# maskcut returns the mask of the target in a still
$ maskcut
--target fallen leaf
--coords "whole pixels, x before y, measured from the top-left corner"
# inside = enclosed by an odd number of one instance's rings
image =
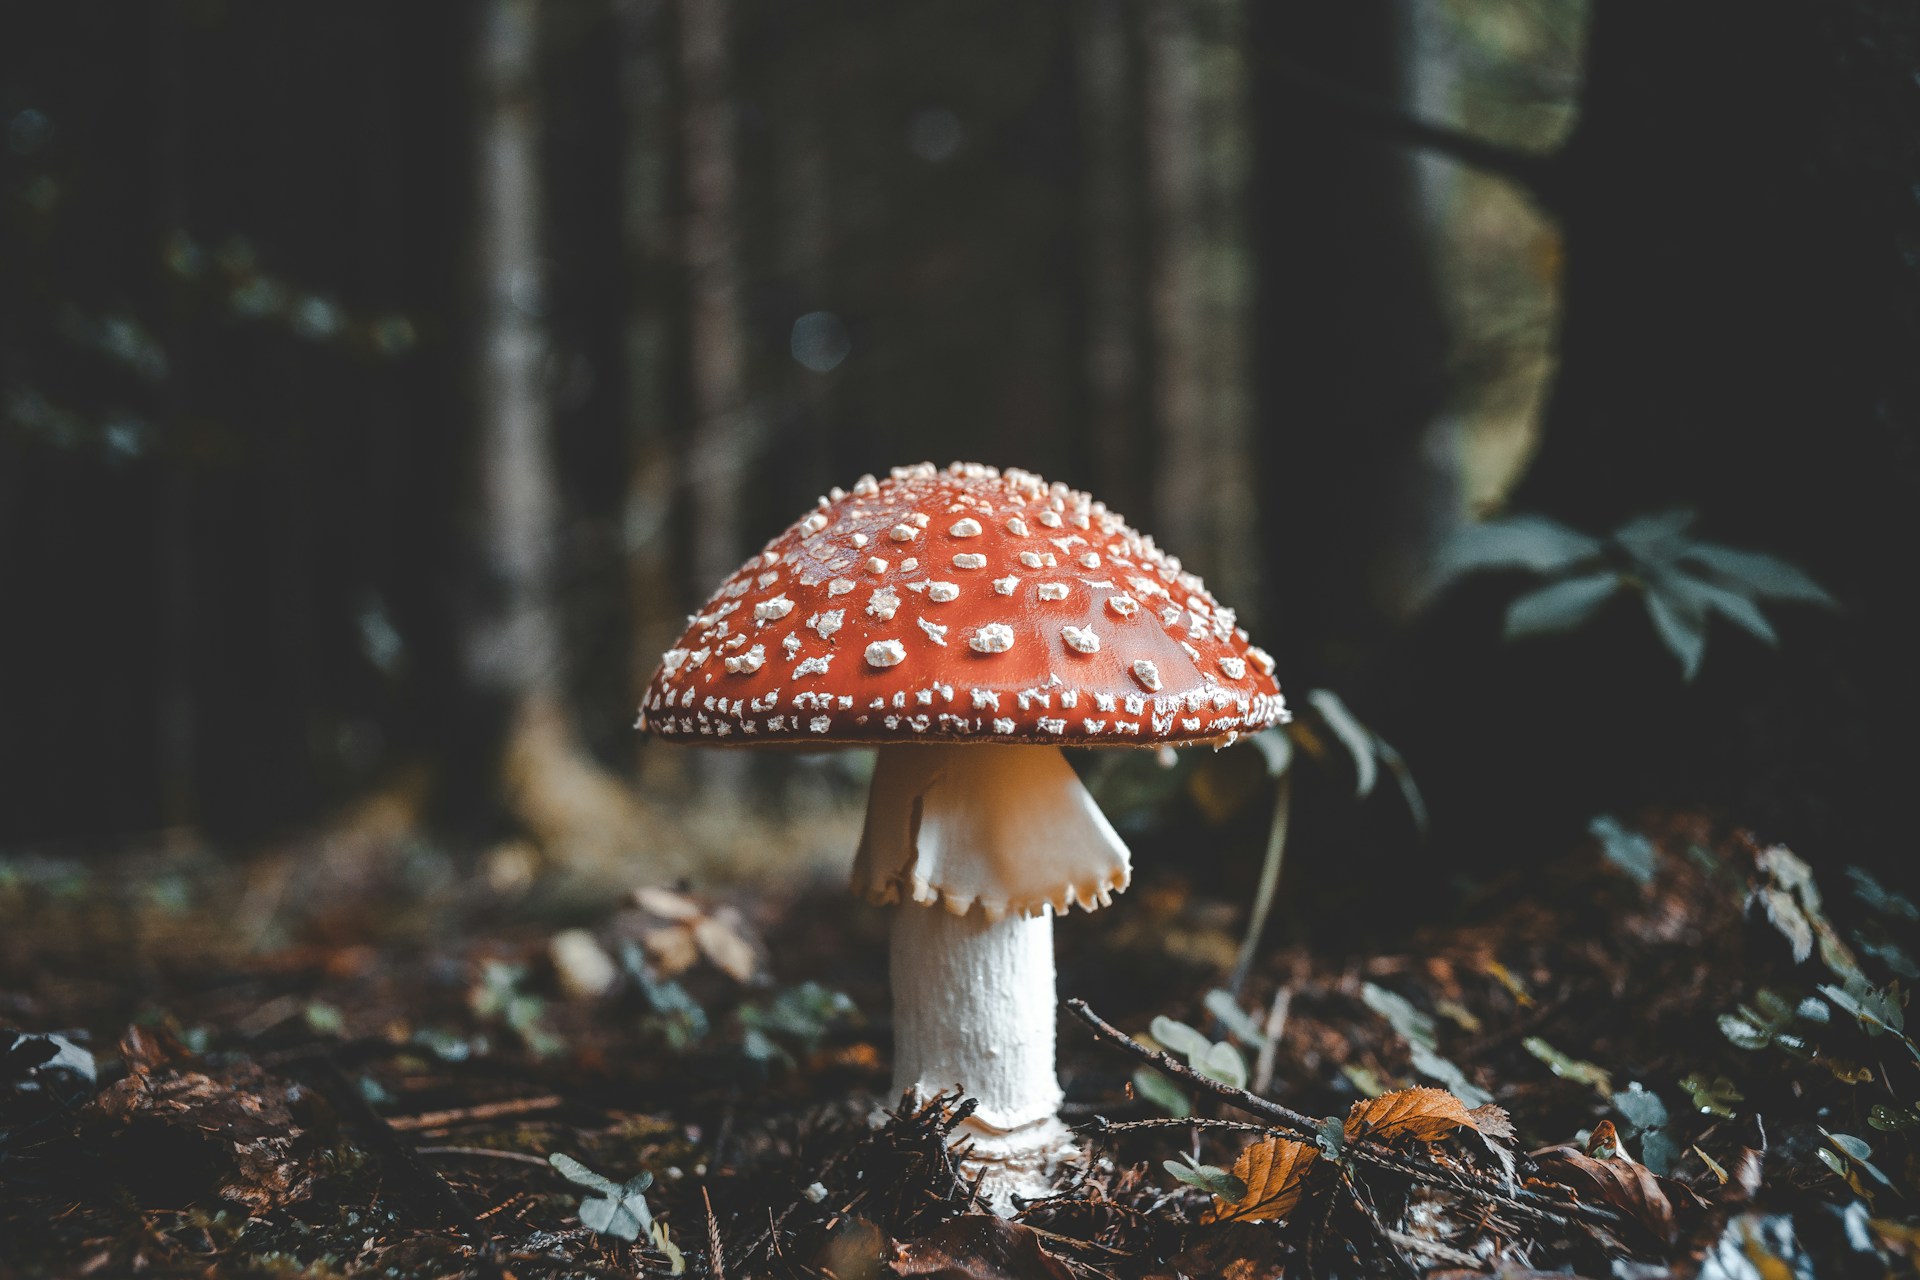
[[[1268,1137],[1250,1144],[1236,1160],[1230,1173],[1246,1185],[1246,1193],[1237,1204],[1216,1198],[1208,1217],[1210,1221],[1284,1219],[1290,1216],[1305,1191],[1305,1179],[1320,1154],[1316,1146],[1278,1137]]]
[[[895,1273],[903,1277],[927,1277],[931,1280],[1073,1280],[1070,1270],[1041,1246],[1040,1237],[1032,1228],[990,1215],[968,1215],[949,1220],[925,1236],[899,1245],[891,1264]]]
[[[1345,1122],[1344,1131],[1348,1142],[1369,1138],[1379,1141],[1390,1141],[1403,1135],[1425,1142],[1438,1142],[1461,1126],[1474,1127],[1472,1115],[1461,1100],[1445,1090],[1417,1086],[1354,1103]]]
[[[1468,1111],[1469,1119],[1482,1144],[1500,1166],[1508,1183],[1513,1183],[1516,1177],[1515,1152],[1509,1144],[1515,1139],[1516,1134],[1508,1112],[1496,1105],[1490,1103]]]
[[[218,1067],[207,1066],[163,1032],[137,1027],[130,1029],[120,1046],[129,1074],[100,1092],[83,1112],[84,1122],[115,1147],[117,1168],[131,1181],[147,1184],[169,1203],[189,1203],[208,1193],[256,1213],[308,1199],[313,1185],[311,1122],[327,1115],[319,1100],[298,1085],[270,1075],[246,1059]]]
[[[1684,1185],[1654,1174],[1642,1164],[1624,1158],[1596,1159],[1572,1146],[1556,1146],[1533,1154],[1540,1175],[1575,1193],[1577,1199],[1600,1203],[1629,1215],[1659,1240],[1671,1244],[1677,1237],[1676,1205],[1689,1209],[1702,1206],[1698,1197]]]
[[[683,894],[662,887],[646,886],[635,890],[633,895],[636,903],[643,909],[666,920],[684,923],[699,920],[705,913],[698,903]]]
[[[740,983],[750,982],[759,968],[758,951],[739,912],[727,906],[710,909],[684,894],[658,887],[644,887],[634,892],[634,900],[643,911],[669,923],[645,930],[641,943],[657,969],[666,976],[674,976],[692,967],[702,957]]]
[[[1487,1104],[1468,1111],[1469,1123],[1486,1137],[1511,1141],[1516,1135],[1509,1113],[1505,1109],[1494,1104]]]

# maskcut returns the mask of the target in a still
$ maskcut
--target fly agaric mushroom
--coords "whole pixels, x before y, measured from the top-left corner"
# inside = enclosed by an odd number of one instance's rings
[[[895,911],[891,934],[896,1090],[925,1096],[960,1085],[979,1105],[962,1130],[996,1207],[1047,1192],[1054,1167],[1073,1149],[1056,1112],[1063,1097],[1054,1070],[1056,1000],[1050,917],[1074,904],[1096,910],[1130,882],[1130,856],[1059,748],[1226,743],[1289,718],[1268,657],[1194,575],[1090,496],[1024,472],[957,463],[943,472],[926,463],[833,492],[725,582],[665,657],[645,693],[637,727],[672,740],[719,746],[879,746],[853,888]]]

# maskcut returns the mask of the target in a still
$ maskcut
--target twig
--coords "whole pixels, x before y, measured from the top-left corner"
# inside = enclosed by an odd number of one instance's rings
[[[1276,991],[1262,1030],[1264,1037],[1257,1056],[1252,1092],[1264,1095],[1271,1083],[1277,1055],[1277,1049],[1284,1032],[1289,1012],[1292,993],[1292,986],[1282,986]]]
[[[1282,773],[1278,779],[1274,809],[1260,878],[1244,938],[1226,987],[1227,991],[1237,998],[1252,966],[1278,886],[1290,823],[1292,770]]]
[[[1456,1267],[1480,1269],[1485,1261],[1463,1250],[1389,1229],[1386,1233],[1388,1239],[1401,1248],[1428,1256]]]
[[[466,1107],[394,1117],[386,1121],[394,1130],[403,1132],[446,1128],[463,1123],[556,1109],[564,1105],[564,1099],[556,1095],[544,1095],[537,1097],[505,1100]]]
[[[413,1148],[417,1154],[501,1159],[524,1163],[545,1169],[551,1169],[549,1162],[531,1154],[479,1147],[463,1146],[425,1146]]]
[[[1564,1223],[1569,1217],[1616,1230],[1626,1225],[1626,1219],[1612,1211],[1597,1206],[1561,1201],[1521,1188],[1507,1189],[1489,1181],[1415,1157],[1406,1156],[1374,1142],[1364,1140],[1349,1143],[1344,1150],[1356,1159],[1385,1168],[1422,1183],[1489,1198],[1519,1210],[1546,1215]],[[1240,1110],[1264,1118],[1278,1128],[1308,1141],[1318,1141],[1320,1122],[1283,1105],[1203,1075],[1168,1054],[1137,1042],[1095,1014],[1083,999],[1066,1000],[1066,1007],[1101,1039],[1187,1085],[1210,1092]]]

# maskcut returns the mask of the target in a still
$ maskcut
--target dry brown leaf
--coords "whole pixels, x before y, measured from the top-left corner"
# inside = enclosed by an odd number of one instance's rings
[[[700,905],[690,898],[675,891],[657,886],[646,886],[635,890],[633,896],[636,903],[643,909],[666,920],[682,923],[687,923],[700,919],[705,913]]]
[[[758,950],[740,914],[729,906],[710,909],[684,894],[658,887],[644,887],[633,891],[634,902],[646,912],[669,923],[649,928],[642,936],[642,944],[654,966],[669,978],[687,971],[702,957],[740,983],[750,982],[759,968]]]
[[[1317,1147],[1306,1143],[1271,1136],[1250,1144],[1238,1157],[1230,1172],[1247,1186],[1246,1196],[1236,1204],[1215,1198],[1209,1221],[1284,1219],[1292,1213],[1303,1193],[1307,1174],[1318,1157]]]
[[[1459,1127],[1477,1128],[1474,1118],[1461,1100],[1445,1090],[1421,1086],[1392,1092],[1354,1103],[1344,1126],[1345,1136],[1350,1143],[1365,1138],[1386,1142],[1407,1135],[1423,1142],[1436,1142],[1446,1137]]]
[[[332,1123],[322,1101],[295,1083],[272,1076],[254,1062],[243,1059],[216,1066],[202,1062],[165,1031],[134,1026],[120,1045],[129,1074],[103,1089],[83,1110],[82,1123],[114,1151],[116,1172],[139,1186],[190,1200],[207,1192],[256,1214],[309,1199],[315,1176],[312,1157],[318,1139],[309,1131],[315,1120]]]
[[[1655,1175],[1643,1165],[1624,1158],[1596,1159],[1572,1146],[1556,1146],[1533,1154],[1540,1175],[1574,1192],[1576,1197],[1590,1202],[1599,1202],[1628,1214],[1661,1241],[1671,1243],[1677,1238],[1676,1199],[1682,1208],[1699,1207],[1699,1197],[1682,1184]]]
[[[1495,1104],[1489,1103],[1468,1111],[1469,1123],[1484,1136],[1491,1139],[1512,1140],[1516,1135],[1509,1112]]]
[[[746,983],[753,978],[758,963],[754,947],[742,934],[743,925],[736,912],[724,909],[693,924],[693,932],[700,949],[714,965],[739,982]]]

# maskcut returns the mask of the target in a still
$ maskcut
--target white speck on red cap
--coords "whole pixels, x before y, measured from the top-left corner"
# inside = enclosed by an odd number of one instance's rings
[[[835,491],[722,584],[665,657],[643,700],[638,727],[704,743],[751,746],[762,741],[1011,740],[1151,746],[1168,741],[1226,741],[1286,719],[1286,705],[1272,679],[1272,662],[1194,575],[1100,503],[1025,472],[968,465],[942,469],[919,465]],[[888,543],[915,551],[922,538],[962,540],[940,553],[994,587],[968,592],[963,574],[936,581],[941,564],[872,553]],[[943,678],[993,702],[960,715],[879,714],[933,706]],[[787,679],[798,679],[806,714],[772,723]],[[909,590],[920,595],[919,610],[898,616]],[[1069,662],[1070,686],[1047,667]],[[1020,587],[1029,578],[1046,578],[1023,600]],[[1086,721],[1065,713],[1080,706],[1094,712]],[[857,656],[848,662],[831,662],[841,648]],[[813,721],[839,711],[817,732]]]

